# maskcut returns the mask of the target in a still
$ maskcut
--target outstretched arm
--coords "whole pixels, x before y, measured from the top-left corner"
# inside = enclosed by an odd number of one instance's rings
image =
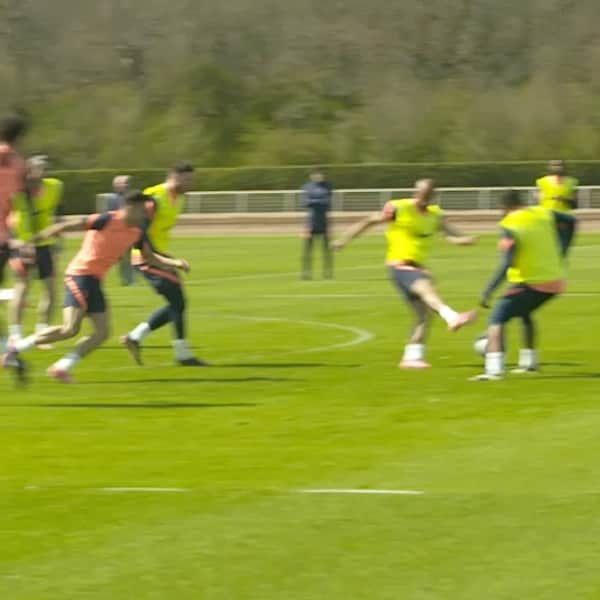
[[[364,219],[352,226],[336,241],[332,242],[331,246],[336,250],[340,250],[349,244],[353,240],[374,226],[390,220],[384,213],[375,213]]]
[[[65,232],[70,232],[85,231],[88,227],[88,217],[78,217],[56,223],[39,232],[31,238],[31,243],[35,244],[39,242],[59,235]]]
[[[473,236],[469,236],[465,235],[449,223],[448,219],[444,217],[441,224],[441,228],[447,240],[451,243],[458,245],[471,245],[477,242],[477,238]]]
[[[146,240],[142,246],[142,254],[145,262],[151,266],[166,269],[178,269],[188,273],[191,267],[186,260],[167,257],[154,252],[150,244]]]
[[[499,245],[501,252],[501,257],[499,266],[495,273],[488,283],[482,294],[480,304],[485,308],[489,308],[489,301],[492,295],[499,286],[505,280],[507,271],[513,265],[516,248],[516,242],[509,232],[505,231]]]

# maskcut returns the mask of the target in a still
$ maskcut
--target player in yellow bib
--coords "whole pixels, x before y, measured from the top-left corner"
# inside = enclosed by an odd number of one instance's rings
[[[575,230],[575,218],[563,212],[549,210],[540,206],[525,206],[517,191],[510,190],[503,197],[504,218],[500,221],[501,237],[499,245],[502,256],[500,267],[483,291],[481,303],[486,308],[492,295],[505,278],[511,286],[496,305],[489,321],[485,359],[485,373],[472,380],[489,380],[500,379],[504,373],[504,327],[512,318],[521,318],[524,328],[524,347],[520,351],[518,373],[537,371],[538,359],[536,348],[536,329],[532,317],[533,312],[565,290],[566,284],[565,256],[572,242]]]
[[[173,324],[175,337],[174,341],[175,359],[176,363],[183,366],[202,366],[206,364],[194,356],[186,337],[186,304],[182,281],[175,269],[158,268],[147,263],[139,251],[135,250],[132,253],[132,264],[150,284],[156,292],[167,300],[167,304],[156,311],[146,320],[140,323],[121,339],[122,344],[127,348],[137,363],[141,364],[141,343],[150,333],[169,323]],[[170,254],[171,233],[185,207],[185,195],[192,187],[194,170],[191,164],[181,163],[170,170],[164,183],[145,189],[144,193],[153,198],[146,210],[151,221],[147,231],[147,237],[154,252],[168,258]]]
[[[15,278],[14,295],[10,311],[9,335],[12,342],[22,338],[22,325],[27,296],[32,275],[35,269],[38,279],[44,284],[38,307],[38,320],[35,328],[36,332],[46,329],[51,321],[55,303],[55,273],[53,252],[54,240],[48,240],[32,244],[28,244],[36,234],[54,224],[63,194],[63,183],[57,179],[44,177],[46,166],[46,157],[36,156],[27,160],[24,190],[15,194],[12,199],[11,223],[15,239],[26,244],[22,249],[13,251],[10,263]]]
[[[577,192],[578,180],[566,174],[566,167],[564,161],[560,160],[554,160],[549,163],[548,170],[549,174],[536,180],[538,200],[540,205],[548,209],[560,212],[570,212],[577,207]]]
[[[434,237],[441,230],[450,242],[459,245],[469,245],[474,243],[474,238],[460,234],[447,221],[441,208],[431,203],[435,190],[434,182],[428,178],[417,182],[415,196],[409,199],[393,200],[387,203],[381,213],[376,213],[353,226],[332,246],[339,251],[352,240],[374,226],[383,223],[388,223],[386,235],[388,246],[386,261],[391,279],[405,297],[413,310],[416,318],[416,322],[400,363],[399,368],[418,369],[431,367],[425,360],[425,342],[429,310],[436,312],[446,321],[450,330],[455,331],[476,318],[476,311],[471,311],[460,313],[449,307],[442,299],[435,288],[430,274],[426,269]]]

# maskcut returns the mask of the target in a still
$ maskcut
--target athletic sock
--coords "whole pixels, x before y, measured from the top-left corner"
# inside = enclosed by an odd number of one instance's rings
[[[21,339],[22,337],[22,328],[20,324],[11,324],[13,325],[9,325],[8,329],[9,339],[10,339],[15,342]]]
[[[151,330],[149,325],[147,322],[143,322],[134,328],[128,335],[129,338],[136,342],[142,342],[145,337],[149,334]]]
[[[46,329],[48,329],[48,324],[46,323],[37,323],[35,327],[35,333],[38,334],[45,330]]]
[[[193,354],[186,339],[178,339],[173,342],[175,352],[176,360],[185,360],[193,358]]]
[[[66,371],[70,371],[82,358],[76,353],[71,353],[58,360],[53,366],[57,369]]]
[[[504,352],[488,352],[485,356],[485,370],[487,375],[497,376],[501,376],[504,372]]]
[[[425,355],[425,344],[406,344],[403,357],[403,361],[410,361],[423,360]]]
[[[28,350],[36,346],[37,335],[33,334],[24,338],[18,339],[14,345],[14,349],[18,352],[23,352]]]
[[[518,367],[524,369],[536,369],[538,365],[538,357],[536,349],[521,349],[519,355],[519,360]]]
[[[459,314],[447,305],[442,305],[438,312],[441,318],[449,325],[455,322]]]

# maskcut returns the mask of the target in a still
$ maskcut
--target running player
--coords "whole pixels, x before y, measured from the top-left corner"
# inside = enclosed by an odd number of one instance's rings
[[[19,116],[4,117],[0,122],[0,286],[3,282],[5,268],[9,258],[9,244],[10,234],[9,219],[11,211],[11,203],[13,195],[22,189],[25,172],[25,163],[18,151],[18,145],[25,133],[27,128],[25,120]]]
[[[564,161],[560,160],[553,160],[549,163],[547,175],[536,180],[538,200],[540,205],[548,209],[561,212],[570,212],[577,207],[577,192],[578,180],[566,174],[566,167]]]
[[[474,238],[460,234],[447,221],[440,207],[431,203],[435,190],[434,182],[428,178],[416,182],[416,192],[414,198],[389,201],[381,213],[372,215],[354,226],[338,241],[334,243],[334,248],[341,249],[353,239],[372,227],[382,223],[388,223],[387,235],[388,247],[386,262],[392,280],[407,300],[414,312],[416,321],[399,367],[409,369],[419,369],[431,367],[425,360],[425,342],[429,308],[437,313],[447,323],[450,330],[455,331],[476,318],[476,311],[458,313],[443,302],[435,288],[430,274],[426,269],[425,265],[429,257],[434,234],[441,230],[450,242],[459,245],[469,245],[474,243]]]
[[[167,304],[156,311],[127,334],[121,338],[121,342],[128,350],[137,363],[141,365],[141,343],[150,333],[164,326],[169,322],[173,323],[175,336],[174,345],[176,363],[183,366],[203,366],[207,364],[194,356],[187,341],[185,328],[186,304],[182,281],[173,268],[159,268],[146,262],[140,252],[134,251],[132,255],[132,263],[159,295],[166,299]],[[164,256],[168,256],[172,231],[185,205],[185,193],[191,190],[194,171],[193,166],[187,163],[183,163],[176,166],[169,171],[166,182],[146,189],[144,193],[153,198],[147,209],[152,222],[147,232],[148,240],[156,252]]]
[[[566,286],[565,256],[572,242],[575,230],[575,218],[560,211],[552,211],[539,206],[530,207],[524,206],[518,191],[511,190],[506,193],[502,200],[505,216],[500,222],[501,232],[500,249],[502,253],[502,260],[498,271],[492,278],[482,294],[481,306],[487,307],[492,294],[506,278],[511,286],[495,307],[489,321],[485,362],[485,373],[471,379],[476,380],[498,380],[504,375],[504,327],[512,318],[521,318],[524,328],[524,348],[520,350],[519,367],[515,372],[528,372],[538,370],[538,360],[536,345],[536,329],[532,316],[533,312],[562,292]]]
[[[11,200],[13,195],[22,188],[25,171],[24,161],[18,151],[18,144],[26,132],[27,126],[24,118],[15,115],[3,118],[0,122],[0,289],[4,282],[5,269],[9,259],[10,253],[9,241],[10,237],[9,219],[11,211]],[[4,318],[3,314],[0,318],[0,351],[4,351],[6,339]],[[14,296],[12,290],[0,290],[0,303],[8,301]]]
[[[65,232],[74,231],[87,231],[80,249],[67,268],[65,281],[66,291],[62,325],[34,334],[15,343],[3,358],[3,366],[15,369],[21,380],[25,378],[25,365],[20,353],[42,344],[47,344],[72,338],[78,334],[84,317],[89,317],[94,327],[93,335],[84,338],[76,345],[75,350],[48,368],[48,374],[55,379],[68,383],[72,382],[71,370],[79,361],[103,343],[109,335],[109,316],[101,282],[109,270],[132,245],[137,244],[147,264],[157,268],[189,270],[187,261],[162,256],[153,251],[145,235],[147,218],[144,210],[149,197],[138,191],[132,191],[126,196],[124,208],[118,211],[92,215],[83,219],[79,218],[56,224],[33,236],[32,240],[34,244]]]
[[[57,179],[44,177],[47,161],[45,156],[35,156],[27,160],[27,170],[24,190],[13,195],[13,206],[12,225],[16,239],[26,245],[19,250],[14,251],[10,262],[15,278],[14,295],[10,318],[9,336],[12,341],[22,338],[22,321],[33,268],[37,269],[37,276],[42,281],[44,290],[38,306],[38,321],[34,331],[40,332],[48,328],[53,312],[55,300],[55,277],[53,253],[54,239],[46,239],[33,246],[29,244],[34,236],[54,223],[56,213],[62,199],[63,183]]]

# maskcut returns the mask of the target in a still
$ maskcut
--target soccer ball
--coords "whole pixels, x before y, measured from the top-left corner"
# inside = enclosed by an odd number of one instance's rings
[[[487,334],[481,334],[475,341],[473,345],[475,353],[481,356],[485,356],[487,349],[488,340],[487,338]]]

